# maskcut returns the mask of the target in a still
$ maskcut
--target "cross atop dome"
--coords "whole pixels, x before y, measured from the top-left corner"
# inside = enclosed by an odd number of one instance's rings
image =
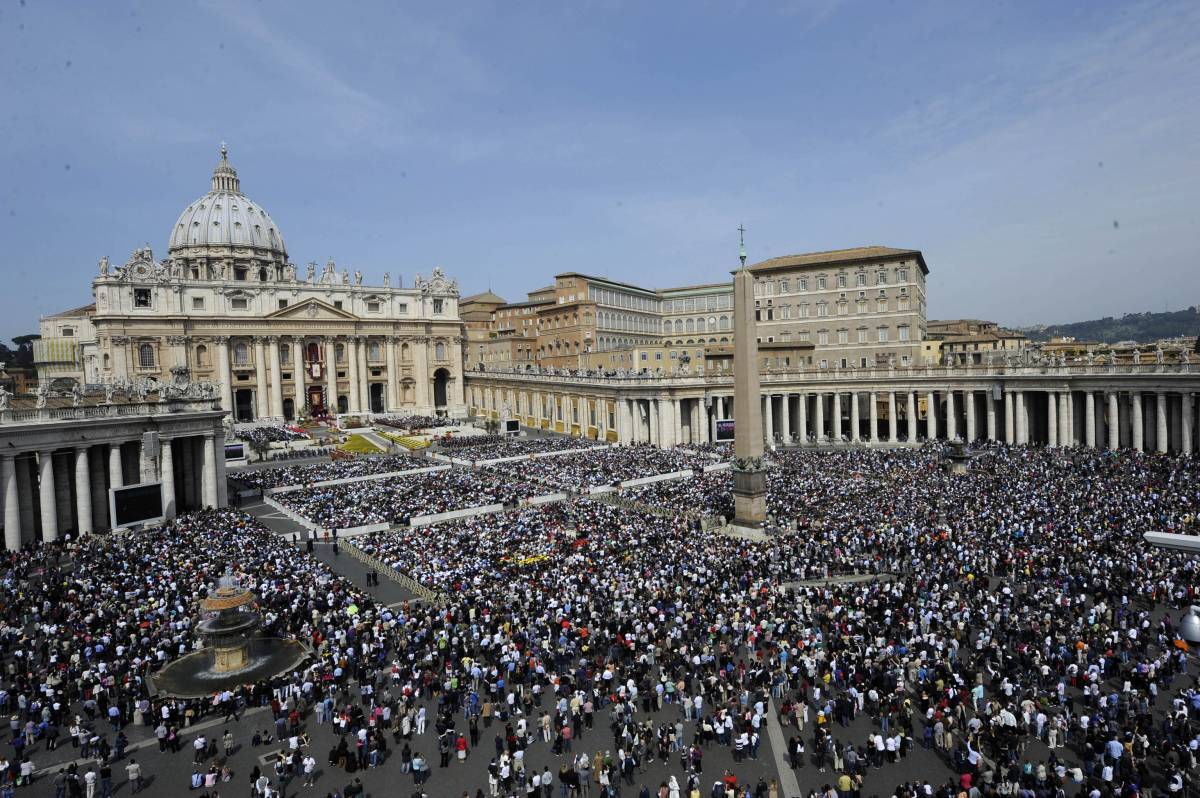
[[[220,148],[221,158],[213,173],[212,182],[212,188],[214,192],[221,191],[240,194],[240,183],[236,171],[229,162],[227,155],[228,151],[225,142],[222,142]]]

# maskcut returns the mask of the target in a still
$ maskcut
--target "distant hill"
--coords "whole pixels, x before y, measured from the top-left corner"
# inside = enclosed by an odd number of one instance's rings
[[[1072,337],[1081,340],[1115,343],[1121,341],[1153,342],[1159,339],[1181,336],[1195,336],[1200,334],[1200,315],[1193,306],[1183,310],[1168,312],[1129,313],[1119,318],[1110,317],[1064,324],[1037,325],[1017,328],[1035,341],[1046,341],[1053,337]]]

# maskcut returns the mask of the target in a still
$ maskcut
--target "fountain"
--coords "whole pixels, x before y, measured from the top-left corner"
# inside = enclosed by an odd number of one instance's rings
[[[216,588],[197,603],[202,619],[196,624],[195,631],[205,641],[205,646],[168,664],[150,678],[154,692],[159,695],[184,698],[210,695],[215,692],[263,680],[294,669],[310,656],[311,651],[299,641],[257,635],[262,619],[257,610],[255,593],[243,587],[228,566]]]
[[[970,469],[971,463],[977,454],[961,439],[956,439],[948,444],[942,458],[943,469],[949,474],[960,475],[967,474]]]

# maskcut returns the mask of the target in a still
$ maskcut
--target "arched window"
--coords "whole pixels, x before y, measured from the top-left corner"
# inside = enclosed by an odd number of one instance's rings
[[[286,365],[290,364],[290,345],[284,344],[279,347],[279,355],[281,365]]]
[[[249,361],[249,348],[245,342],[237,342],[234,347],[234,364],[241,366],[248,365]]]
[[[435,346],[435,361],[443,361],[445,358],[445,346],[443,342],[438,342]]]
[[[152,344],[144,343],[138,346],[138,362],[140,367],[147,368],[152,368],[155,364],[154,349]]]
[[[368,359],[375,362],[380,361],[382,358],[380,342],[376,341],[370,341],[368,345]]]
[[[685,328],[687,333],[695,333],[695,323],[694,319],[690,318],[686,320]]]
[[[103,358],[103,368],[107,371],[110,367],[110,356],[108,353],[104,353]]]
[[[196,362],[199,367],[209,367],[209,356],[207,347],[204,345],[199,345],[196,349]]]
[[[409,343],[403,343],[401,347],[401,362],[408,362],[411,357],[411,351]]]
[[[335,347],[335,358],[336,362],[340,363],[345,362],[345,345],[338,343]]]

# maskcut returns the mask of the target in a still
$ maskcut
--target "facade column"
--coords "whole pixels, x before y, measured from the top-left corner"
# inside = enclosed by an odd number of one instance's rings
[[[937,440],[938,430],[936,396],[935,391],[927,391],[927,440]]]
[[[221,403],[224,409],[233,414],[235,407],[233,399],[233,384],[230,359],[229,340],[228,336],[218,336],[213,339],[217,352],[221,385],[220,389]]]
[[[675,410],[674,401],[670,399],[658,399],[658,405],[660,417],[659,424],[660,437],[657,445],[663,448],[669,448],[675,444],[674,435],[676,426],[675,421]]]
[[[399,408],[400,404],[399,393],[398,370],[396,363],[396,336],[388,335],[385,341],[385,348],[387,383],[387,391],[386,410],[390,411]]]
[[[0,459],[0,481],[3,485],[4,497],[5,544],[8,551],[15,551],[21,548],[22,539],[20,501],[20,493],[18,489],[15,455],[11,454],[4,454]]]
[[[1058,444],[1058,434],[1059,430],[1058,415],[1058,401],[1056,392],[1049,392],[1047,401],[1048,417],[1048,438],[1047,445],[1055,448]]]
[[[859,400],[859,392],[857,390],[850,392],[850,438],[852,442],[857,443],[860,441],[860,423]]]
[[[985,390],[984,394],[985,400],[986,424],[986,433],[988,441],[998,441],[998,435],[996,409],[996,401],[991,392]]]
[[[269,395],[266,374],[266,360],[263,335],[253,337],[254,351],[256,387],[255,393],[256,405],[256,420],[270,416]]]
[[[842,438],[841,395],[839,392],[833,392],[832,407],[833,438],[835,442],[840,442]]]
[[[775,434],[773,418],[773,398],[771,394],[767,394],[763,397],[765,409],[763,415],[764,436],[768,447],[774,447]]]
[[[268,338],[268,354],[269,376],[271,384],[270,391],[271,406],[270,411],[271,416],[283,420],[283,397],[279,350],[279,336],[273,335]]]
[[[870,428],[867,440],[872,443],[878,442],[878,402],[877,395],[874,391],[868,392],[869,411],[868,413]]]
[[[1140,452],[1144,450],[1143,400],[1140,391],[1134,391],[1131,395],[1131,409],[1132,443],[1135,450]]]
[[[325,361],[326,395],[325,400],[327,413],[331,416],[336,416],[338,410],[336,344],[336,340],[328,337],[325,341]]]
[[[369,338],[360,338],[358,344],[357,351],[359,370],[360,411],[372,413],[370,393],[370,377],[369,358],[370,342]],[[448,395],[447,404],[455,404]]]
[[[790,394],[784,392],[781,397],[781,432],[783,444],[787,445],[791,443],[792,437],[791,425],[790,404],[791,399]]]
[[[360,347],[359,339],[353,336],[348,338],[345,345],[346,357],[348,366],[347,373],[349,384],[348,410],[352,413],[362,411],[358,352]]]
[[[35,477],[33,473],[36,467],[36,456],[31,454],[17,456],[14,461],[15,465],[18,490],[19,496],[24,497],[19,506],[20,522],[19,526],[22,531],[22,540],[25,541],[25,533],[31,541],[36,533],[36,520],[34,514],[33,497],[35,488],[34,481]]]
[[[955,391],[949,388],[945,393],[947,409],[946,414],[947,440],[955,440],[959,438],[957,424],[957,414],[955,404]]]
[[[1096,448],[1096,410],[1093,391],[1087,390],[1085,393],[1085,444],[1088,448]]]
[[[173,448],[171,439],[160,438],[161,493],[164,516],[168,521],[177,515],[177,504],[174,479]]]
[[[202,451],[202,484],[203,506],[208,507],[218,507],[217,488],[217,478],[215,444],[215,437],[213,433],[204,433]]]
[[[911,390],[906,392],[907,396],[906,403],[906,407],[907,417],[906,422],[908,443],[912,444],[916,442],[918,433],[917,430],[917,407],[915,391]]]
[[[1028,409],[1026,405],[1024,391],[1017,391],[1015,394],[1015,420],[1017,427],[1017,444],[1026,445],[1030,442]]]
[[[1059,445],[1063,447],[1070,447],[1073,443],[1072,439],[1070,411],[1069,407],[1070,403],[1070,393],[1066,391],[1058,393]]]
[[[293,357],[294,409],[294,416],[298,419],[308,401],[306,394],[306,356],[304,339],[300,337],[295,337],[291,339],[294,352]]]
[[[51,542],[58,539],[58,519],[56,499],[53,460],[53,453],[50,449],[38,452],[39,468],[39,492],[42,534],[42,542]]]
[[[1107,395],[1107,414],[1106,419],[1108,447],[1111,451],[1119,448],[1120,435],[1119,420],[1119,398],[1117,392],[1111,390]]]
[[[898,424],[896,394],[895,390],[889,390],[888,395],[888,414],[889,418],[888,429],[888,442],[894,444],[898,442]]]
[[[109,478],[110,488],[120,487],[124,485],[123,476],[123,471],[121,455],[121,448],[119,443],[109,444]]]
[[[815,435],[818,442],[825,439],[824,406],[825,395],[819,392],[814,395],[815,399],[814,409],[815,413]]]
[[[977,438],[975,408],[975,391],[968,389],[963,391],[963,399],[965,412],[966,434],[967,443],[973,442]]]
[[[800,444],[804,445],[808,443],[808,419],[807,415],[808,395],[802,392],[798,395],[797,414],[797,438]]]
[[[1167,453],[1169,448],[1167,409],[1167,397],[1165,392],[1159,391],[1156,395],[1156,409],[1155,413],[1156,421],[1156,432],[1155,439],[1156,451],[1160,453]]]
[[[79,535],[86,535],[93,533],[92,518],[91,491],[91,473],[89,465],[89,451],[87,446],[80,446],[75,449],[75,461],[74,466],[77,524],[76,528]]]
[[[1004,391],[1005,439],[1005,444],[1012,445],[1016,443],[1015,422],[1014,397],[1014,392],[1010,391]]]
[[[1194,421],[1194,397],[1190,391],[1184,391],[1181,396],[1182,409],[1180,430],[1181,434],[1181,453],[1185,455],[1191,455],[1193,451]]]
[[[418,408],[418,412],[432,413],[434,411],[431,379],[431,375],[428,367],[430,340],[429,336],[419,336],[413,348],[414,356],[413,372],[416,380],[416,394],[415,398]]]
[[[647,402],[647,410],[649,417],[649,442],[653,445],[658,445],[659,439],[659,426],[660,422],[658,410],[658,400],[650,398]]]
[[[618,443],[628,446],[631,442],[631,424],[630,413],[627,400],[618,396],[616,400],[617,422],[617,429]]]

